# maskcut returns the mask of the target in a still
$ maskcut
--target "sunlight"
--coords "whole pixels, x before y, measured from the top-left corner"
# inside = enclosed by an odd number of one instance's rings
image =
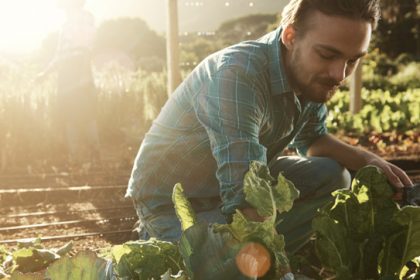
[[[0,41],[0,52],[15,53],[23,53],[31,51],[37,48],[41,45],[43,39],[51,32],[57,30],[64,19],[64,15],[60,10],[56,8],[55,0],[0,0],[0,33],[2,37]]]

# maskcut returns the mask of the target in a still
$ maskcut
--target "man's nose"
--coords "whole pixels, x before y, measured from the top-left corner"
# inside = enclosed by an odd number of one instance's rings
[[[347,74],[347,66],[346,62],[338,61],[337,61],[333,64],[332,64],[329,70],[329,74],[330,78],[331,78],[339,84],[340,83],[346,78]]]

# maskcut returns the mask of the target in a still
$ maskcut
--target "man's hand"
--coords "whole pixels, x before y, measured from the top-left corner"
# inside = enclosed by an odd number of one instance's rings
[[[405,172],[401,169],[395,165],[382,159],[378,157],[374,157],[366,164],[376,166],[382,169],[391,184],[397,188],[403,189],[401,188],[412,186],[413,184],[411,180]]]
[[[312,144],[308,151],[308,156],[319,156],[328,157],[334,159],[345,167],[351,170],[358,170],[367,165],[373,165],[378,167],[383,170],[390,183],[398,189],[396,190],[411,186],[414,184],[403,170],[373,153],[363,149],[351,146],[345,143],[331,135],[328,134],[321,137]]]
[[[240,210],[248,220],[257,222],[261,222],[265,221],[266,218],[261,216],[258,214],[256,209],[254,208],[242,208],[244,209],[240,209]]]

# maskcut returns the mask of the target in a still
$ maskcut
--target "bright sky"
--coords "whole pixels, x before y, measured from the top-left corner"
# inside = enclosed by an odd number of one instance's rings
[[[41,44],[43,39],[50,33],[57,30],[64,19],[64,14],[56,6],[56,0],[0,0],[0,53],[24,53],[32,51],[38,48]],[[86,0],[86,9],[90,11],[96,18],[97,26],[104,20],[121,17],[139,17],[146,21],[151,28],[159,32],[163,32],[165,28],[166,16],[166,0]],[[208,15],[202,12],[216,5],[218,9],[224,9],[228,17],[240,16],[237,12],[236,6],[248,7],[246,13],[261,12],[272,12],[279,9],[279,2],[285,2],[285,0],[184,0],[178,0],[178,6],[181,8],[179,12],[180,31],[190,31],[191,25],[196,28],[194,20],[198,17],[202,19],[206,23],[214,25],[214,19],[215,15],[212,10]],[[213,26],[202,27],[208,29],[215,28]]]
[[[17,53],[33,49],[40,43],[44,36],[56,28],[63,20],[64,16],[60,11],[55,8],[54,0],[0,0],[0,51],[3,51]]]
[[[46,35],[58,29],[60,25],[64,20],[64,13],[56,7],[56,0],[0,0],[0,53],[23,53],[31,51],[39,47]],[[153,26],[153,19],[156,23],[165,19],[165,1],[161,0],[86,0],[86,7],[96,18],[97,24],[106,19],[117,17],[146,17],[148,22],[151,20]]]
[[[64,20],[64,13],[56,7],[56,0],[0,0],[0,52],[13,53],[23,53],[31,51],[39,47],[46,35],[57,30]],[[112,17],[125,16],[138,16],[136,13],[130,12],[130,6],[137,4],[138,0],[88,0],[86,6],[99,20]]]

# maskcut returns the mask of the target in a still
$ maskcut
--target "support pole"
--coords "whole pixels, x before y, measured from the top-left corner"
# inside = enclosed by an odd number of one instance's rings
[[[353,74],[350,81],[350,110],[352,114],[354,114],[358,113],[361,109],[362,104],[361,100],[362,80],[362,60],[360,60],[358,65]]]
[[[168,96],[174,91],[181,81],[181,77],[179,65],[179,49],[178,26],[178,13],[177,0],[166,0],[167,4],[167,37],[166,41],[167,55],[167,63],[168,79],[167,88],[168,92]]]

